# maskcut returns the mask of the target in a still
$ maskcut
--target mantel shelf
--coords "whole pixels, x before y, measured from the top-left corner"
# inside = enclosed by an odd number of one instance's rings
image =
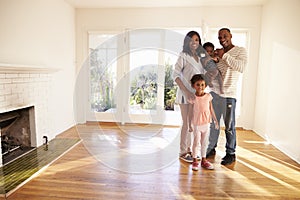
[[[40,66],[24,65],[0,63],[0,73],[54,73],[60,70],[61,69],[56,68],[42,67]]]

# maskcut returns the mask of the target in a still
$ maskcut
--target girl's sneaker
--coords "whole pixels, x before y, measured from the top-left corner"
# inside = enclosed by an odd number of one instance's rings
[[[201,165],[203,168],[211,170],[215,168],[214,167],[209,161],[205,160],[206,161],[202,161],[201,164]]]
[[[199,163],[197,162],[193,162],[192,165],[192,170],[196,171],[199,170]]]

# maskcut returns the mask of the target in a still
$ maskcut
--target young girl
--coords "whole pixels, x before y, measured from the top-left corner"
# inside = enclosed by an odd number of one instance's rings
[[[189,128],[191,133],[192,131],[194,135],[193,148],[192,146],[193,157],[192,170],[199,170],[199,164],[197,160],[197,154],[200,144],[201,150],[201,166],[206,169],[214,169],[213,165],[208,161],[206,159],[206,151],[208,143],[209,131],[210,124],[211,122],[211,118],[213,118],[216,130],[220,128],[219,127],[215,114],[212,104],[212,98],[211,94],[203,92],[207,86],[204,79],[204,75],[200,74],[197,74],[192,77],[191,82],[192,87],[195,89],[195,100],[190,101],[189,112]]]

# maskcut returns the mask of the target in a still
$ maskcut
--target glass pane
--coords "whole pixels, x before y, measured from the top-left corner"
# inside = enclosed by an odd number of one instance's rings
[[[164,110],[174,111],[174,105],[176,97],[176,94],[178,86],[174,84],[174,81],[172,76],[174,68],[174,63],[175,65],[178,56],[167,52],[165,52],[165,75],[164,94]]]
[[[156,110],[157,102],[157,96],[158,64],[152,63],[157,60],[158,56],[158,52],[154,50],[141,50],[143,51],[138,51],[130,53],[130,106],[129,113],[136,114],[149,113],[149,110]]]
[[[117,56],[117,44],[115,38],[112,37],[115,35],[99,34],[89,34],[89,44],[90,56],[89,60],[90,64],[90,105],[91,111],[98,112],[114,112],[116,107],[115,100],[114,102],[113,92],[116,85],[116,63],[112,62]]]
[[[155,112],[158,108],[159,103],[158,100],[158,87],[157,83],[159,82],[159,49],[161,49],[162,39],[162,31],[158,29],[141,29],[130,31],[129,38],[129,48],[130,52],[129,63],[130,83],[129,112],[131,114],[147,114]]]
[[[169,111],[174,111],[174,106],[176,95],[177,87],[178,86],[174,84],[174,81],[172,77],[173,70],[179,54],[182,50],[183,41],[186,33],[188,32],[188,30],[183,29],[179,30],[169,30],[165,31],[165,36],[164,45],[165,49],[163,57],[164,57],[164,67],[165,71],[164,84],[164,110]]]

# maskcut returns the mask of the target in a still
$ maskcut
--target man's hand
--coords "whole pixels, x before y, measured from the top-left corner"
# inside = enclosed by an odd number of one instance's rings
[[[216,49],[215,51],[215,55],[220,58],[222,58],[224,53],[224,49],[222,48],[220,49]]]

